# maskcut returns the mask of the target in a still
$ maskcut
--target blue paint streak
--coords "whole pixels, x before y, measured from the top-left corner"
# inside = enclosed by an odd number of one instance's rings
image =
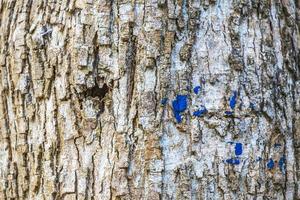
[[[232,116],[233,114],[233,112],[231,111],[225,111],[225,115],[228,116]]]
[[[285,160],[286,162],[285,156],[282,156],[279,161],[279,167],[282,173],[285,173]]]
[[[268,169],[273,169],[275,165],[275,164],[272,158],[270,159],[269,160],[267,164]]]
[[[176,100],[173,100],[172,104],[173,108],[173,111],[176,119],[179,124],[180,122],[181,124],[182,120],[180,113],[186,110],[187,106],[187,95],[177,95],[176,98]]]
[[[193,112],[193,116],[200,117],[204,116],[204,114],[205,114],[209,111],[203,106],[202,105],[202,109],[196,110],[198,111]]]
[[[232,97],[230,99],[230,108],[233,109],[234,109],[236,104],[237,93],[235,90],[234,93]]]
[[[161,104],[164,106],[167,104],[168,100],[168,98],[164,98],[161,100]]]
[[[225,161],[229,164],[236,165],[240,164],[240,160],[238,159],[234,159],[230,158],[232,159],[228,159]]]
[[[235,153],[238,157],[238,155],[242,155],[243,151],[243,147],[241,143],[236,143],[235,148]]]
[[[175,112],[175,114],[174,112],[175,118],[177,122],[177,123],[181,123],[182,122],[182,118],[180,114],[181,113]]]
[[[200,86],[196,86],[193,90],[195,94],[199,94],[199,92],[201,88]]]

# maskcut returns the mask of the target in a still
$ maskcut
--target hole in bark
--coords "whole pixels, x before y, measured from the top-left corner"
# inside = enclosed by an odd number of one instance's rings
[[[98,98],[100,101],[100,113],[103,113],[104,109],[104,98],[107,93],[108,93],[109,89],[107,85],[108,84],[103,84],[103,86],[104,87],[100,88],[97,83],[94,87],[87,89],[86,93],[85,94],[86,97],[94,97],[92,98],[98,97]]]
[[[108,91],[108,87],[105,83],[101,89],[98,85],[95,85],[94,87],[87,89],[86,93],[88,97],[89,96],[94,97],[99,97],[100,100],[104,98],[104,97]]]

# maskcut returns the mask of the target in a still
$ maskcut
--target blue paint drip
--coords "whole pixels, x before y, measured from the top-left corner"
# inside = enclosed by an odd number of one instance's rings
[[[164,98],[161,100],[161,104],[164,106],[167,104],[168,100],[168,98]]]
[[[187,107],[187,95],[177,95],[175,100],[172,102],[173,110],[175,117],[178,123],[181,123],[182,121],[182,119],[180,113],[184,111]]]
[[[280,171],[283,173],[285,173],[285,160],[286,162],[285,156],[282,156],[280,159],[278,164],[279,164]]]
[[[193,90],[195,94],[199,94],[199,92],[201,88],[200,86],[196,86]]]
[[[177,122],[177,123],[181,123],[182,122],[182,118],[180,114],[181,113],[175,112],[175,114],[174,112],[175,118]]]
[[[196,110],[198,111],[193,112],[193,116],[200,117],[204,116],[204,114],[205,114],[209,111],[203,106],[202,105],[202,109]]]
[[[232,116],[233,114],[233,112],[231,111],[225,111],[225,115],[228,116]]]
[[[240,160],[238,159],[234,159],[230,158],[232,159],[228,159],[225,161],[229,164],[235,165],[239,165],[240,164]]]
[[[272,160],[274,159],[269,159],[268,163],[267,164],[268,169],[273,169],[275,165],[274,161]]]
[[[241,143],[236,143],[235,148],[235,153],[238,157],[238,155],[242,155],[243,151],[243,147]]]
[[[233,109],[234,109],[236,104],[237,93],[235,90],[234,93],[232,97],[230,99],[230,108]]]

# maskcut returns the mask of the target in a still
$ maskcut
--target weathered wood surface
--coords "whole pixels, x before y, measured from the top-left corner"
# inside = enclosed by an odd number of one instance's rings
[[[300,3],[296,0],[146,0],[0,0],[0,195],[0,199],[151,199],[300,199],[300,137],[299,12]]]

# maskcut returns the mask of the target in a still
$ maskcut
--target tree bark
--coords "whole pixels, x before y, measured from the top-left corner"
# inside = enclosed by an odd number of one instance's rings
[[[291,0],[143,0],[0,0],[0,124],[0,199],[104,199],[300,199],[300,82],[299,51],[300,45],[299,24],[300,2]]]

